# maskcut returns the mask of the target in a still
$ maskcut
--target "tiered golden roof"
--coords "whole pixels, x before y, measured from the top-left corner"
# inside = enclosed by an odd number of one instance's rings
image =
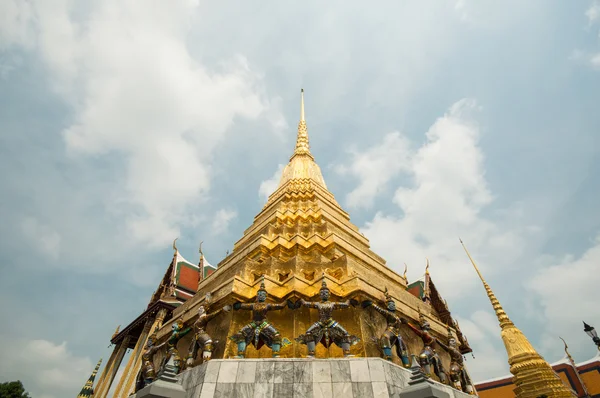
[[[212,297],[209,307],[217,309],[234,303],[254,301],[262,280],[269,295],[267,301],[281,303],[289,299],[295,302],[299,299],[315,301],[324,280],[330,290],[332,302],[353,299],[381,302],[386,299],[384,288],[395,302],[399,314],[415,324],[419,323],[418,309],[422,311],[431,326],[431,334],[440,339],[447,340],[447,326],[451,327],[458,338],[462,353],[471,352],[467,341],[427,273],[427,302],[407,291],[406,270],[403,277],[389,268],[384,260],[370,249],[369,241],[350,220],[349,214],[343,210],[327,187],[320,169],[311,153],[302,91],[300,118],[294,150],[282,174],[279,184],[253,222],[212,274],[203,273],[198,282],[196,294],[179,306],[167,301],[165,297],[178,289],[171,281],[182,276],[174,267],[178,262],[179,255],[175,247],[174,258],[147,310],[121,332],[113,342],[118,343],[100,382],[99,398],[106,397],[127,347],[134,349],[114,397],[126,397],[132,392],[140,362],[140,355],[149,335],[157,330],[158,345],[170,336],[172,323],[181,320],[189,327],[197,320],[199,307],[206,304],[206,296]],[[333,317],[352,335],[361,339],[350,351],[351,355],[374,357],[382,356],[380,345],[373,337],[381,335],[387,326],[386,319],[358,306],[336,311]],[[303,357],[307,355],[307,346],[295,340],[316,320],[317,312],[305,307],[293,309],[286,308],[268,313],[269,322],[280,332],[284,342],[279,353],[283,357]],[[214,341],[212,358],[227,358],[237,354],[236,344],[229,338],[248,322],[250,315],[247,311],[220,312],[207,324],[206,331]],[[423,347],[421,339],[406,326],[400,332],[410,352],[417,354]],[[318,358],[343,356],[342,349],[336,346],[326,348],[319,344],[315,353]],[[271,351],[266,347],[257,350],[250,345],[245,353],[246,358],[271,357]],[[190,346],[193,333],[189,333],[176,344],[182,353]],[[439,355],[447,369],[450,362],[449,354],[442,350]],[[160,350],[154,357],[155,366],[164,359],[165,350]],[[200,269],[208,265],[201,252]],[[193,366],[201,361],[200,355]]]
[[[536,351],[526,337],[514,324],[510,319],[482,275],[466,247],[461,240],[464,249],[483,284],[498,319],[501,329],[501,334],[508,356],[508,361],[515,386],[514,392],[517,398],[538,398],[545,395],[549,398],[576,397],[575,392],[565,385],[560,378],[553,370],[550,364],[543,359]]]
[[[217,272],[198,283],[198,293],[175,311],[174,318],[182,316],[186,324],[193,321],[206,293],[211,293],[216,307],[238,300],[244,302],[253,301],[263,275],[270,300],[278,302],[290,298],[313,299],[317,294],[324,278],[336,300],[353,297],[384,300],[384,286],[396,301],[398,310],[409,319],[418,320],[417,309],[419,305],[430,321],[434,334],[445,339],[447,324],[456,327],[448,311],[444,308],[443,319],[433,305],[424,305],[422,301],[406,291],[406,280],[387,266],[384,260],[370,249],[369,241],[350,220],[349,214],[343,210],[327,187],[321,171],[310,149],[309,138],[305,115],[304,96],[302,91],[299,123],[294,151],[284,169],[278,186],[252,224],[235,244],[233,250],[218,266]],[[352,347],[352,354],[362,356],[380,356],[379,348],[372,338],[385,328],[384,320],[373,317],[359,307],[339,312],[338,319],[351,334],[361,337],[361,342]],[[292,344],[281,349],[281,356],[300,357],[306,355],[306,347],[292,340],[312,322],[315,315],[307,309],[285,310],[269,313],[269,319]],[[213,353],[213,358],[235,356],[235,348],[228,337],[247,321],[248,314],[234,312],[215,319],[209,327],[220,342]],[[335,347],[327,350],[319,346],[316,357],[341,356],[342,352]],[[420,352],[419,340],[406,330],[405,339],[414,352]],[[249,347],[247,357],[269,356],[271,352],[254,352]],[[171,328],[167,323],[159,333],[159,339],[163,339]],[[466,341],[462,341],[464,351],[471,351]]]

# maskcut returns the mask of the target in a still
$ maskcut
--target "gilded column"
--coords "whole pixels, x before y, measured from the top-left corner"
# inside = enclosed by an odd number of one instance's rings
[[[152,335],[157,329],[161,327],[166,314],[166,309],[161,309],[157,314],[153,322],[149,328],[145,328],[137,343],[140,344],[140,349],[137,356],[136,356],[126,380],[119,396],[116,392],[114,396],[116,398],[122,397],[125,398],[134,392],[136,379],[142,363],[142,357],[141,355],[147,343],[148,337]]]
[[[120,366],[128,346],[130,340],[130,336],[126,336],[122,341],[115,349],[113,358],[112,363],[108,364],[107,365],[105,370],[106,374],[105,378],[102,381],[102,385],[98,385],[97,389],[94,395],[95,398],[106,398],[111,387],[113,381]]]
[[[152,324],[152,319],[147,319],[145,323],[144,327],[132,351],[128,361],[125,369],[122,375],[116,388],[113,396],[114,398],[121,397],[124,392],[124,388],[130,378],[135,378],[135,375],[132,376],[133,370],[133,365],[137,359],[140,355],[147,336],[149,331]]]
[[[108,372],[114,361],[117,355],[118,350],[120,346],[119,344],[119,346],[115,346],[112,353],[111,354],[108,361],[105,366],[101,375],[96,384],[96,388],[95,389],[96,391],[100,391],[101,387],[104,383],[107,376]]]

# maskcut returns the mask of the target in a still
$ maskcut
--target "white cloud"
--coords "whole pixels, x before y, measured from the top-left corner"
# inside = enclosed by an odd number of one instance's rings
[[[423,274],[426,255],[431,261],[431,269],[435,282],[449,299],[460,296],[476,281],[474,272],[468,264],[458,241],[459,234],[473,252],[477,252],[479,247],[485,246],[486,256],[476,255],[481,261],[493,258],[496,266],[500,261],[503,267],[515,267],[510,261],[520,254],[523,244],[518,239],[522,233],[535,233],[535,229],[525,232],[511,226],[504,229],[479,213],[492,202],[493,198],[484,176],[484,156],[478,145],[479,129],[471,115],[480,108],[475,101],[466,99],[453,104],[446,114],[435,122],[426,134],[427,142],[410,156],[409,173],[414,185],[408,188],[401,186],[397,188],[393,199],[403,216],[379,212],[361,230],[371,241],[373,249],[387,259],[389,266],[400,272],[404,261],[409,265],[409,278],[417,278]],[[506,209],[506,222],[510,223],[512,209]],[[462,280],[463,288],[458,290],[454,284],[456,280]],[[491,263],[486,261],[482,267],[486,272]],[[398,151],[394,146],[387,146],[390,151]],[[384,151],[385,145],[378,145],[379,150]],[[380,176],[382,180],[390,177]],[[387,172],[382,168],[381,173]]]
[[[384,138],[382,143],[365,150],[352,149],[350,152],[353,160],[350,165],[340,165],[336,167],[336,171],[340,174],[349,174],[358,179],[359,185],[347,195],[346,201],[348,206],[352,208],[370,208],[373,204],[374,198],[379,195],[391,179],[401,171],[406,171],[410,165],[408,140],[398,132],[387,134]]]
[[[5,0],[0,3],[0,51],[12,46],[24,46],[28,48],[34,44],[33,31],[34,10],[31,2],[26,0]]]
[[[526,225],[523,204],[516,203],[496,213],[502,218],[492,219],[483,215],[481,211],[493,203],[493,196],[485,178],[484,156],[478,145],[479,129],[471,114],[479,108],[473,100],[461,100],[454,104],[445,115],[437,120],[428,131],[426,143],[410,156],[409,170],[414,185],[407,187],[398,187],[393,199],[402,215],[379,213],[361,229],[371,241],[373,249],[387,259],[390,267],[401,271],[400,263],[407,262],[409,266],[409,280],[423,275],[425,255],[431,259],[431,274],[442,295],[452,301],[479,293],[482,309],[488,306],[482,289],[458,241],[459,234],[469,247],[486,278],[495,280],[495,274],[512,275],[517,272],[526,279],[522,283],[539,296],[544,311],[540,314],[540,303],[532,304],[529,297],[522,293],[523,310],[531,322],[521,326],[539,352],[552,362],[562,357],[559,333],[574,344],[584,345],[585,335],[573,330],[587,317],[600,317],[600,313],[591,300],[582,299],[581,292],[594,292],[600,281],[600,238],[579,260],[569,256],[561,261],[536,254],[530,254],[535,260],[527,268],[516,260],[525,253],[526,245],[534,241],[542,231],[536,225]],[[468,337],[477,359],[468,365],[475,381],[508,374],[508,367],[497,320],[491,312],[477,310],[467,319],[457,316],[462,329]],[[543,331],[536,336],[530,333],[533,325],[543,325]],[[575,289],[580,294],[570,294],[571,289]],[[455,285],[460,280],[460,289]]]
[[[545,329],[545,343],[541,346],[558,356],[562,346],[558,340],[559,335],[565,337],[572,347],[579,347],[586,348],[592,344],[588,336],[582,332],[582,320],[589,320],[600,319],[600,310],[597,305],[595,294],[600,283],[600,234],[595,240],[593,245],[577,258],[571,255],[565,256],[561,259],[555,258],[545,258],[546,265],[542,266],[527,285],[531,291],[535,293],[539,300],[538,308],[541,307],[544,316],[549,327]]]
[[[589,24],[591,25],[597,22],[600,18],[600,1],[595,0],[586,11],[585,14],[588,19]]]
[[[210,188],[212,151],[236,118],[263,118],[277,127],[283,124],[281,114],[265,95],[261,79],[250,67],[244,57],[239,55],[219,65],[218,70],[208,70],[191,51],[186,40],[198,12],[199,3],[183,0],[146,6],[138,2],[112,0],[95,3],[89,8],[85,26],[75,21],[71,16],[75,11],[69,1],[32,2],[37,16],[37,47],[53,74],[55,87],[74,110],[73,121],[63,132],[66,147],[72,155],[97,156],[116,153],[125,157],[125,168],[113,185],[115,191],[107,193],[109,210],[121,213],[134,240],[158,247],[178,234],[178,228],[185,225],[187,207],[203,199]]]
[[[590,61],[591,65],[595,68],[600,69],[600,53],[596,53],[598,54],[595,54],[590,57]]]
[[[262,181],[259,187],[258,193],[260,198],[265,201],[266,201],[271,194],[276,190],[280,181],[283,170],[285,166],[284,164],[279,164],[277,170],[271,178]]]
[[[237,212],[235,210],[219,209],[215,214],[212,224],[212,228],[211,232],[215,234],[221,234],[227,231],[228,228],[231,221],[237,216]]]
[[[85,384],[95,365],[89,358],[75,356],[68,348],[66,342],[58,344],[42,339],[36,340],[22,340],[0,336],[0,343],[3,354],[0,358],[0,373],[5,380],[21,380],[32,396],[45,396],[49,398],[57,398],[71,395]],[[51,390],[51,395],[42,395],[47,393]]]
[[[43,254],[49,256],[53,259],[57,259],[59,257],[61,245],[61,236],[50,227],[39,222],[36,218],[30,217],[26,217],[22,220],[21,229],[26,238],[31,239],[30,246],[31,247],[38,250]]]

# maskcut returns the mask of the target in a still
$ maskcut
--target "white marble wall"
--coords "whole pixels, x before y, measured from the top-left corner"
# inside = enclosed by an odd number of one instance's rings
[[[180,382],[187,392],[187,398],[216,398],[227,397],[250,398],[306,398],[310,397],[321,398],[397,398],[402,389],[408,385],[410,374],[408,370],[379,358],[296,359],[292,358],[279,358],[275,359],[235,359],[213,360],[186,371],[179,375]],[[465,398],[470,396],[446,386],[438,385],[449,393],[451,398]]]

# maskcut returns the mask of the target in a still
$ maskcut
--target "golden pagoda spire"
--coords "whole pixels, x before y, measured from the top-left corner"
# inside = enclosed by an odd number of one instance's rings
[[[317,183],[326,189],[326,185],[319,167],[315,162],[314,158],[310,151],[308,132],[305,117],[304,90],[301,88],[300,119],[298,126],[297,137],[294,151],[287,166],[284,168],[279,186],[283,186],[287,182],[293,180],[299,180],[305,183],[309,180]]]
[[[304,91],[305,90],[301,89],[301,109],[300,122],[305,121],[304,104]]]
[[[538,354],[526,337],[511,321],[482,275],[462,240],[458,238],[474,268],[482,282],[498,319],[501,329],[501,336],[508,355],[508,361],[515,386],[514,392],[517,398],[537,398],[545,394],[548,398],[561,397],[576,397],[575,392],[565,385],[549,364]]]
[[[81,391],[77,397],[78,398],[87,398],[92,397],[94,393],[93,386],[94,380],[102,361],[101,357],[94,370],[85,384]]]
[[[304,97],[304,91],[305,90],[301,89],[301,99],[300,120],[298,126],[297,139],[295,149],[290,161],[296,156],[301,155],[307,156],[314,160],[313,156],[310,152],[309,140],[305,118]]]

